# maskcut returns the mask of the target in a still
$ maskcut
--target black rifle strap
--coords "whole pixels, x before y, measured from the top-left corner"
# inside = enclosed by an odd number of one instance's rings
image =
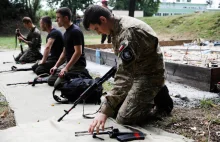
[[[94,117],[88,115],[93,115],[99,112],[101,108],[103,103],[102,103],[97,111],[93,113],[84,114],[84,108],[85,98],[83,101],[83,117],[86,119],[93,119]]]

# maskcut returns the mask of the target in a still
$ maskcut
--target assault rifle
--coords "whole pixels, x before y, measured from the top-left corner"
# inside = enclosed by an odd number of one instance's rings
[[[76,107],[76,105],[82,101],[84,99],[88,97],[89,93],[96,89],[97,88],[101,85],[111,77],[113,77],[115,75],[117,68],[116,66],[113,66],[104,76],[97,81],[95,82],[84,91],[80,96],[73,104],[73,106],[67,111],[68,110],[64,110],[65,114],[57,120],[59,121],[57,122],[60,122],[72,109]],[[60,98],[54,98],[55,100]],[[58,97],[56,96],[54,95],[54,97]]]
[[[37,76],[39,77],[37,77],[32,81],[18,83],[6,84],[8,86],[22,84],[26,84],[34,86],[37,84],[40,84],[47,83],[48,79],[49,76],[45,77]]]
[[[12,66],[11,69],[11,70],[4,71],[0,71],[0,73],[6,72],[10,72],[23,71],[28,71],[33,69],[31,68],[17,68],[16,66]]]
[[[20,28],[19,30],[18,26],[17,24],[17,28],[15,32],[15,50],[17,46],[17,39],[20,35]],[[20,48],[22,55],[24,53],[22,45],[22,41],[20,40],[19,42]]]
[[[146,135],[146,134],[138,130],[126,125],[125,127],[133,130],[133,132],[120,132],[119,129],[111,127],[104,128],[103,132],[98,132],[100,133],[95,132],[92,134],[89,133],[84,131],[82,132],[75,132],[75,136],[77,136],[92,135],[94,139],[95,138],[99,139],[103,141],[104,139],[100,137],[96,136],[99,135],[105,135],[105,134],[109,135],[110,138],[115,138],[119,141],[124,141],[122,142],[126,141],[139,140],[144,140]],[[109,130],[110,128],[112,130]],[[104,131],[106,130],[108,130],[108,131]]]

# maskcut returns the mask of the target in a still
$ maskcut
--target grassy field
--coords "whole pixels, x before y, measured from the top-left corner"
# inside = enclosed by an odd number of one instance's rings
[[[220,38],[220,12],[208,12],[204,13],[199,13],[183,15],[176,16],[156,17],[147,17],[141,18],[139,19],[149,24],[155,31],[159,36],[168,35],[170,35],[185,39],[203,38],[209,40],[219,40]]]
[[[15,37],[13,36],[9,36],[1,37],[0,35],[0,49],[15,49]],[[85,44],[99,44],[101,40],[101,36],[97,34],[88,34],[86,35],[85,36]],[[42,38],[42,44],[44,45],[46,42],[46,38],[44,35]],[[19,47],[18,43],[17,45],[17,48],[16,49],[20,48]]]
[[[194,40],[192,39],[202,38],[208,40],[220,40],[220,12],[207,12],[205,13],[199,13],[183,15],[176,16],[156,17],[148,17],[138,18],[141,20],[147,23],[154,29],[157,34],[159,38],[159,40],[172,40],[189,39]],[[86,31],[81,24],[81,28],[84,33],[85,39],[85,44],[99,44],[101,39],[101,36],[91,31]],[[11,49],[15,48],[15,40],[14,36],[1,36],[0,34],[0,48],[6,48]],[[45,35],[42,36],[43,42],[44,45],[45,43]],[[15,33],[11,31],[7,33]]]

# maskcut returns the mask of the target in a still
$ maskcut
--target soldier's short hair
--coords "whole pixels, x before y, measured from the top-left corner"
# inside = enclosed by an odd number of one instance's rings
[[[41,17],[42,22],[44,23],[49,27],[53,26],[52,25],[52,21],[50,17],[48,16],[45,16]]]
[[[67,16],[69,20],[71,20],[72,14],[71,10],[69,8],[65,7],[63,7],[59,8],[57,11],[56,9],[56,13],[58,13],[62,15],[63,17],[66,16]]]
[[[32,21],[30,17],[24,17],[22,20],[23,23],[28,24],[28,23],[32,23]]]
[[[101,24],[100,17],[101,16],[105,17],[106,19],[110,19],[111,15],[110,9],[109,11],[107,8],[97,5],[89,5],[91,6],[87,7],[84,13],[84,15],[83,24],[86,30],[89,30],[89,25],[92,24]]]

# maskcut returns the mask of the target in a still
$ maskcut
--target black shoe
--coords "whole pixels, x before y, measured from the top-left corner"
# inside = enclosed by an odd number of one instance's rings
[[[173,101],[169,94],[169,91],[166,85],[164,85],[158,93],[154,99],[154,101],[156,106],[156,110],[157,112],[155,113],[166,113],[168,115],[170,114],[173,108]]]

